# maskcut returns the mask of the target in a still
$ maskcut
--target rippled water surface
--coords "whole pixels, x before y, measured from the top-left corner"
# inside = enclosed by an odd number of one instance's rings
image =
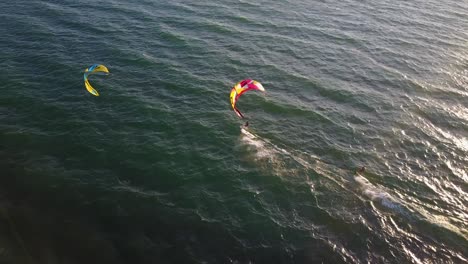
[[[0,198],[0,258],[2,263],[464,263],[468,260],[468,2],[455,0],[301,1],[198,1],[120,0],[30,1],[21,0],[0,2]],[[262,82],[267,93],[247,92],[237,104],[251,123],[246,131],[228,103],[231,85],[248,77]],[[101,95],[95,98],[84,89],[83,70],[96,62],[105,64],[112,74],[89,78]],[[367,167],[363,173],[354,173],[361,166]]]

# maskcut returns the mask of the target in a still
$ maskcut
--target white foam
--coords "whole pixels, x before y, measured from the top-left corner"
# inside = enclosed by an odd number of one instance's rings
[[[258,167],[269,172],[273,172],[275,175],[282,177],[290,176],[297,173],[298,169],[297,168],[293,168],[287,165],[287,160],[293,158],[292,154],[285,150],[277,146],[268,140],[261,137],[249,131],[244,128],[241,128],[241,139],[242,143],[250,147],[250,153],[254,156],[253,161],[256,162]]]
[[[359,188],[363,194],[373,201],[377,201],[384,206],[391,209],[396,209],[400,210],[401,206],[391,195],[377,187],[371,183],[364,177],[359,175],[355,175],[354,179],[357,184],[358,182]]]
[[[271,157],[276,154],[275,153],[273,148],[269,148],[266,144],[267,142],[256,136],[250,132],[243,128],[241,128],[242,135],[241,140],[246,144],[254,147],[256,151],[256,154],[257,158],[266,158]]]
[[[284,154],[295,161],[299,164],[306,168],[310,168],[311,164],[307,161],[300,157],[290,152],[285,149],[275,145],[269,141],[258,136],[250,132],[243,128],[241,128],[241,131],[244,136],[242,138],[244,142],[253,146],[257,149],[257,157],[271,157],[277,154]]]

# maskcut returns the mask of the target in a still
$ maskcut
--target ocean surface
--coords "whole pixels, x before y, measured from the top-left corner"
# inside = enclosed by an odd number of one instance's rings
[[[59,1],[21,0],[0,2],[0,263],[386,263],[468,263],[468,1],[459,0],[377,0],[309,1],[299,0],[257,1],[63,0]],[[235,83],[248,77],[261,82],[267,92],[247,91],[237,103],[251,125],[246,130],[231,108],[228,94]],[[90,82],[101,95],[97,98],[86,91],[83,81],[83,70],[95,63],[107,65],[111,75],[91,75]]]

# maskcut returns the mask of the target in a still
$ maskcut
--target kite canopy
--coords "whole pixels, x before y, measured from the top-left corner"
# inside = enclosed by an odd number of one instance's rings
[[[265,90],[261,83],[254,80],[249,79],[245,79],[237,83],[232,89],[230,93],[230,99],[231,105],[233,109],[240,118],[244,118],[243,114],[236,108],[236,104],[239,97],[244,93],[250,90],[259,90],[264,92]]]
[[[103,72],[108,74],[109,72],[106,66],[98,64],[95,64],[89,67],[90,68],[85,69],[84,78],[85,86],[88,91],[89,92],[94,95],[97,96],[99,96],[99,94],[91,85],[88,80],[88,76],[95,73],[99,72]]]

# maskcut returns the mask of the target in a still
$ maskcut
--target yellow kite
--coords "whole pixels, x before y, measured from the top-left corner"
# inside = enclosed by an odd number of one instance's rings
[[[103,72],[107,74],[109,74],[109,72],[106,66],[98,64],[94,64],[85,70],[84,77],[85,86],[88,91],[89,92],[94,95],[97,96],[99,96],[99,94],[91,85],[88,80],[88,76],[95,73],[99,72]]]

